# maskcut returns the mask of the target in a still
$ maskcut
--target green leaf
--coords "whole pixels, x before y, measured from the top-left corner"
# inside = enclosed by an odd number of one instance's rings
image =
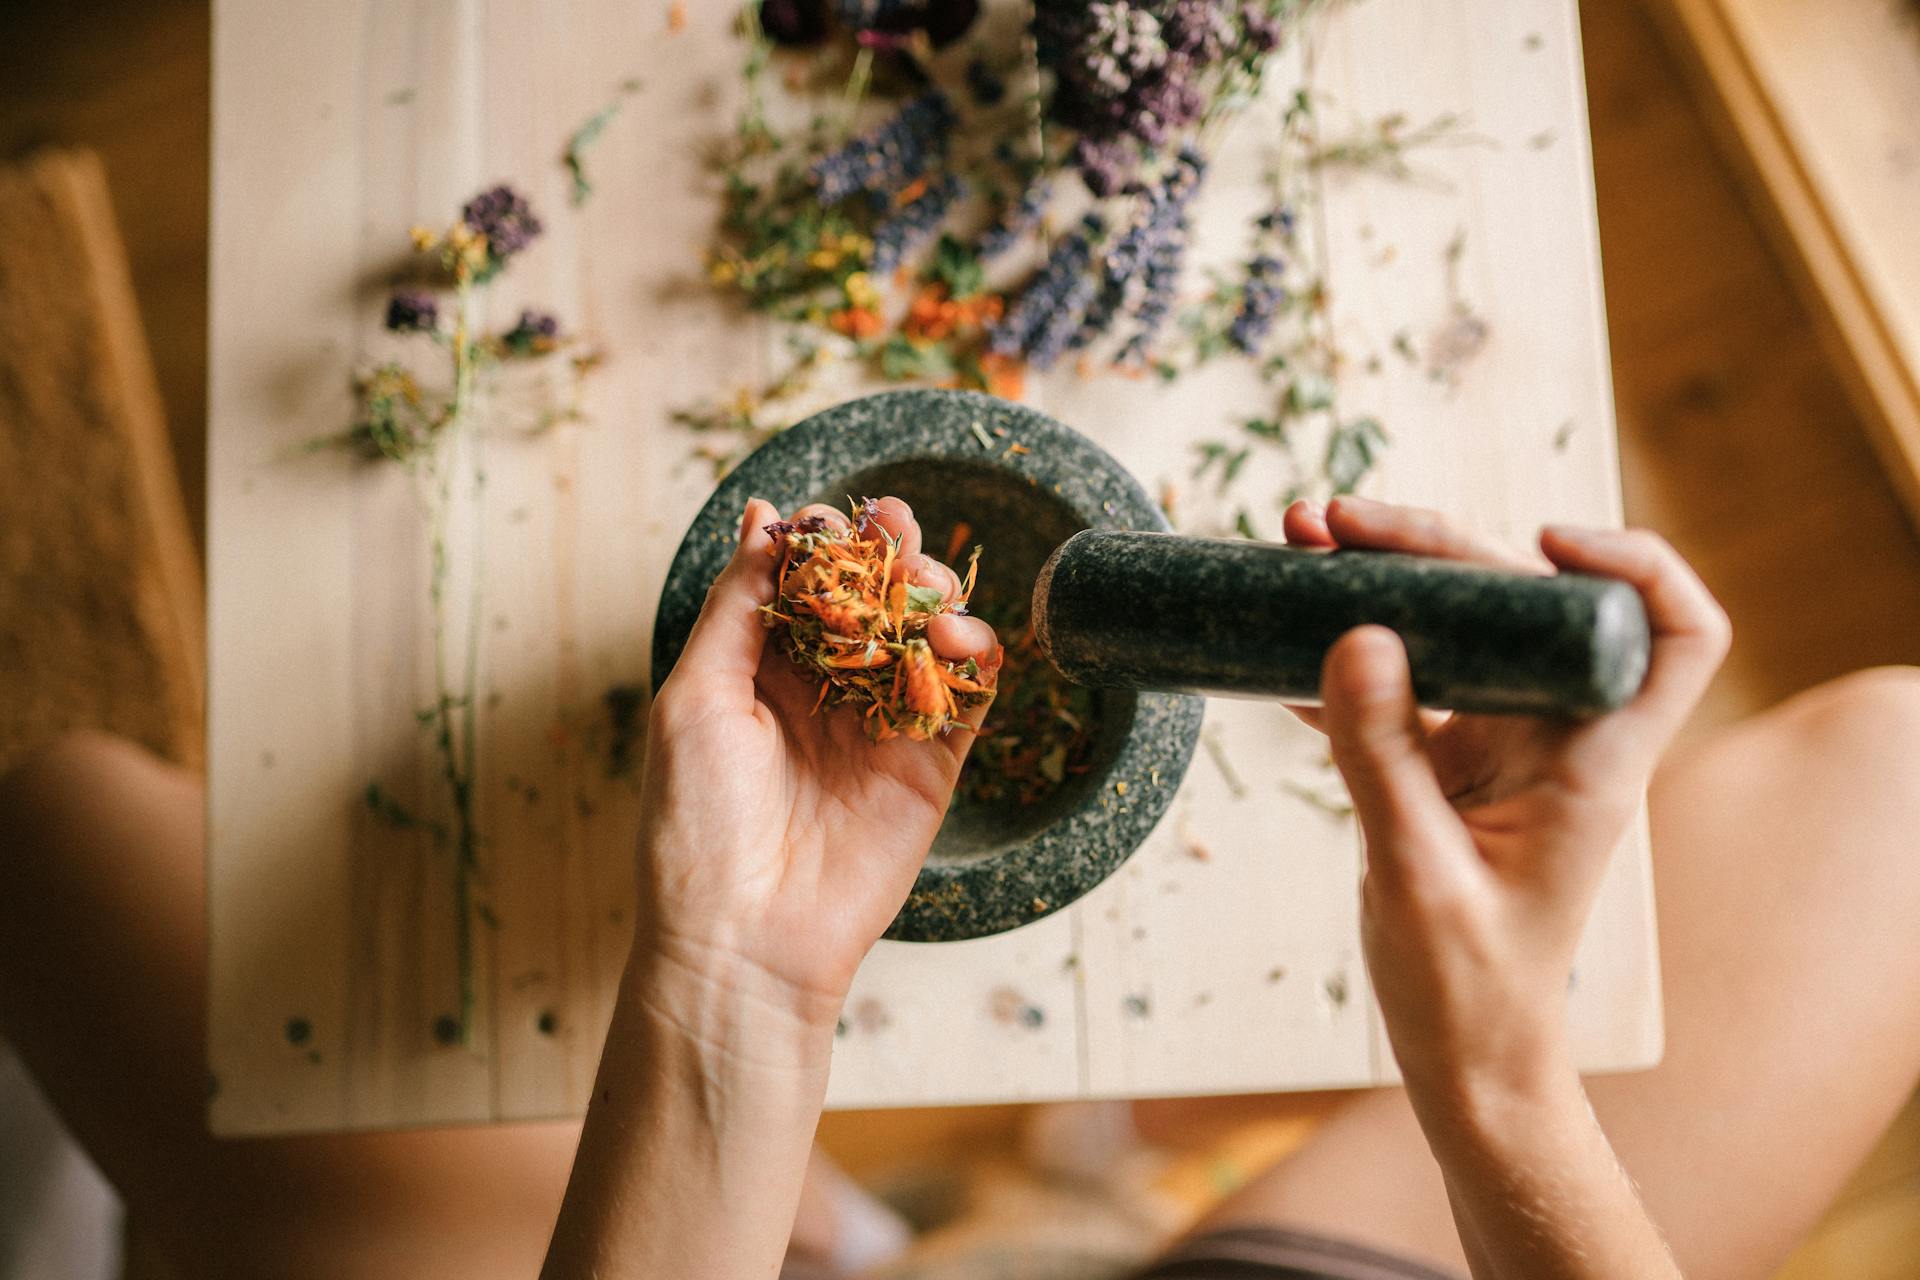
[[[1251,455],[1251,447],[1244,447],[1226,457],[1221,484],[1222,489],[1233,483]]]
[[[938,241],[931,263],[931,273],[933,278],[946,285],[950,297],[957,300],[969,298],[978,293],[984,287],[985,271],[975,254],[961,241],[950,234],[943,234]]]
[[[882,346],[879,353],[880,373],[889,380],[909,380],[919,378],[938,380],[955,376],[957,370],[950,352],[941,344],[917,345],[902,335],[895,335]]]
[[[906,590],[906,606],[908,612],[934,613],[939,611],[944,601],[944,595],[939,589],[908,583]]]
[[[1389,440],[1375,418],[1363,418],[1350,423],[1337,425],[1329,437],[1324,464],[1327,477],[1336,495],[1352,493],[1375,465]]]

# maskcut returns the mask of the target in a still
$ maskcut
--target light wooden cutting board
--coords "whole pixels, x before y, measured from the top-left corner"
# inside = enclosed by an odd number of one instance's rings
[[[698,262],[717,204],[700,150],[732,121],[739,59],[728,5],[688,5],[686,30],[670,35],[665,1],[219,3],[215,23],[210,468],[211,1118],[221,1133],[256,1133],[567,1115],[583,1110],[631,922],[632,784],[608,777],[594,733],[600,695],[614,683],[644,685],[651,610],[677,539],[711,483],[668,411],[773,370],[778,336],[729,312],[700,285]],[[1075,907],[1000,938],[933,946],[881,943],[861,972],[838,1048],[830,1100],[850,1106],[1300,1088],[1384,1081],[1393,1072],[1358,950],[1354,824],[1294,790],[1336,795],[1318,739],[1271,706],[1216,702],[1202,750],[1161,828],[1123,870]],[[1328,177],[1320,223],[1342,343],[1381,366],[1350,375],[1346,403],[1383,419],[1393,444],[1369,492],[1432,504],[1516,539],[1547,518],[1611,523],[1620,511],[1585,114],[1573,1],[1377,0],[1343,7],[1314,43],[1313,72],[1332,120],[1460,112],[1484,142],[1421,156],[1422,181]],[[479,187],[504,179],[529,191],[549,230],[496,290],[500,319],[523,303],[550,306],[612,353],[589,398],[593,422],[535,444],[488,441],[482,809],[489,920],[480,923],[480,1009],[472,1048],[440,1046],[431,1031],[455,992],[448,869],[428,841],[382,826],[361,801],[369,780],[430,797],[429,758],[412,713],[431,699],[424,544],[403,477],[297,451],[348,421],[347,373],[390,350],[379,302],[411,223],[445,221]],[[1660,1015],[1647,848],[1638,834],[1615,862],[1579,961],[1572,1013],[1581,1061],[1599,1070],[1647,1065],[1659,1055]],[[1260,403],[1242,375],[1227,369],[1166,387],[1061,375],[1031,381],[1029,400],[1101,441],[1150,487],[1187,484],[1193,445]],[[1273,117],[1254,112],[1234,127],[1210,176],[1195,240],[1230,256],[1260,195]],[[1440,257],[1463,231],[1460,289],[1490,325],[1490,341],[1449,390],[1389,353],[1399,328],[1425,334],[1449,314]],[[575,211],[557,158],[566,135],[636,77],[642,82],[590,155],[596,195]],[[1299,53],[1275,72],[1280,90],[1304,74]]]

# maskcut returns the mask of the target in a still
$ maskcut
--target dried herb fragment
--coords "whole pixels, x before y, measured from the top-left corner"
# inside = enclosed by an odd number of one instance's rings
[[[1017,803],[1024,806],[1043,802],[1069,780],[1089,771],[1094,747],[1095,712],[1092,692],[1061,677],[1045,659],[1025,618],[1014,619],[1009,627],[990,617],[1002,634],[1018,631],[1018,639],[1008,646],[999,670],[996,700],[971,751],[959,783],[960,794],[977,803]]]
[[[862,714],[868,734],[876,742],[899,736],[922,741],[946,731],[962,712],[991,699],[996,676],[973,659],[958,663],[939,658],[926,639],[927,624],[940,613],[962,611],[975,583],[979,556],[976,551],[955,602],[946,602],[939,591],[910,584],[894,575],[899,543],[866,515],[870,504],[855,504],[851,529],[814,517],[770,525],[778,586],[776,602],[761,608],[769,623],[779,628],[782,647],[804,674],[820,686],[816,710],[829,704],[851,706]]]

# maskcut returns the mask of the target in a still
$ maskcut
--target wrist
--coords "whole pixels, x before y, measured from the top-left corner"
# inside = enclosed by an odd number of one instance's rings
[[[828,1067],[842,999],[787,982],[736,953],[720,947],[652,944],[642,947],[637,940],[622,978],[620,1000],[635,1009],[649,1039],[666,1040],[725,1069],[823,1075]]]
[[[1527,1051],[1493,1060],[1404,1071],[1406,1086],[1415,1112],[1435,1149],[1443,1145],[1463,1147],[1485,1155],[1509,1152],[1571,1120],[1590,1119],[1591,1109],[1563,1038]]]

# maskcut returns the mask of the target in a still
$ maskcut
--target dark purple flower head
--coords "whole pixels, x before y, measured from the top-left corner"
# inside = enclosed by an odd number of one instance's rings
[[[827,5],[825,0],[760,0],[759,19],[762,30],[775,43],[791,46],[804,46],[820,43],[827,35]]]
[[[1162,30],[1168,49],[1199,63],[1210,63],[1218,59],[1225,50],[1233,35],[1232,27],[1223,10],[1220,0],[1176,0],[1162,22]]]
[[[520,315],[514,327],[502,335],[502,342],[516,354],[538,354],[553,350],[558,343],[560,324],[556,317],[550,313],[525,308]]]
[[[766,533],[778,544],[791,539],[817,533],[827,527],[827,521],[824,516],[816,514],[803,517],[795,521],[779,520],[763,526]]]
[[[1168,67],[1167,73],[1144,85],[1130,98],[1127,128],[1150,145],[1160,145],[1174,131],[1194,123],[1200,119],[1207,105],[1205,95],[1194,82],[1187,64],[1182,60]]]
[[[1249,4],[1242,9],[1241,21],[1246,34],[1247,43],[1258,53],[1268,53],[1278,48],[1283,41],[1285,30],[1282,21],[1257,5]]]
[[[1079,171],[1088,189],[1094,196],[1102,198],[1123,192],[1136,166],[1135,147],[1120,139],[1100,139],[1084,136],[1077,140],[1071,152],[1070,161]]]
[[[842,25],[852,30],[860,42],[874,47],[893,48],[903,45],[915,32],[924,32],[936,47],[944,46],[959,38],[975,21],[979,12],[979,0],[833,0],[834,13]]]
[[[396,291],[389,300],[385,320],[386,329],[396,332],[432,332],[438,325],[438,301],[434,295],[422,290],[408,289]]]
[[[491,263],[496,267],[527,246],[543,229],[525,197],[507,185],[502,184],[473,197],[462,210],[462,222],[486,240]]]

